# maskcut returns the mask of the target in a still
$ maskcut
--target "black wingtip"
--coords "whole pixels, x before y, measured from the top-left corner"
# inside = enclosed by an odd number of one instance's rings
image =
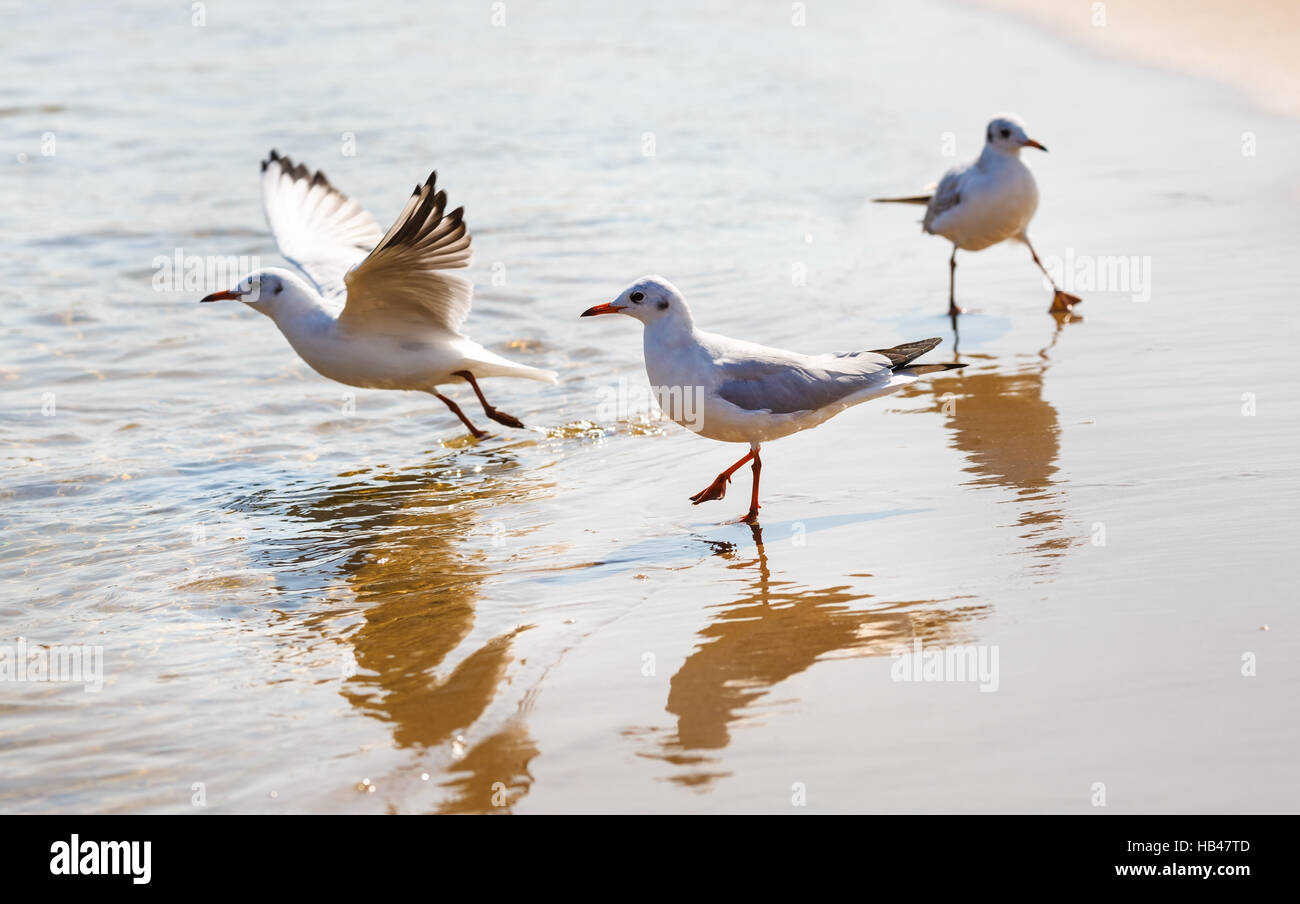
[[[928,205],[932,198],[932,195],[917,195],[919,196],[897,197],[879,197],[869,199],[874,203],[892,203],[901,204]]]
[[[930,374],[944,372],[964,368],[967,364],[951,362],[951,363],[917,364],[910,364],[893,368],[896,373],[900,371],[918,377]]]
[[[261,168],[264,173],[272,163],[279,163],[282,172],[288,174],[292,179],[308,181],[310,186],[324,186],[328,188],[332,188],[328,178],[322,170],[312,171],[302,163],[295,164],[289,156],[280,154],[276,149],[271,149],[268,158],[261,163]]]
[[[912,362],[941,344],[943,340],[937,336],[931,338],[904,343],[887,349],[872,349],[872,353],[881,355],[889,359],[891,363],[891,369],[897,370],[907,366]]]
[[[427,188],[433,189],[436,184],[436,179],[437,175],[436,170],[431,172],[425,182],[426,183],[416,185],[413,191],[412,195],[418,195]]]

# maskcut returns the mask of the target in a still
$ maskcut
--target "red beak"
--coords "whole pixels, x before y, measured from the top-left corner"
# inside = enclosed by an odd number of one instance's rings
[[[611,303],[607,303],[592,307],[583,312],[580,316],[585,317],[603,314],[612,314],[621,312],[620,308],[616,307]]]
[[[227,290],[223,290],[215,293],[210,294],[200,300],[200,303],[213,302],[221,300],[234,300],[241,297],[239,293]]]
[[[1037,148],[1047,153],[1048,149],[1037,141],[1033,139],[1026,139],[1024,146]]]

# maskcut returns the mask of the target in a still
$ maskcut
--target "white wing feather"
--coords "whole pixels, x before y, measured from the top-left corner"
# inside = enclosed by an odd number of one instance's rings
[[[465,278],[446,271],[467,267],[471,261],[470,238],[463,220],[463,207],[446,214],[446,192],[436,190],[436,171],[422,186],[418,185],[401,214],[366,259],[344,276],[347,292],[346,304],[339,323],[365,329],[440,329],[457,337],[472,305],[472,284]]]
[[[307,276],[321,294],[328,298],[340,296],[345,290],[344,275],[361,261],[381,239],[382,233],[372,216],[363,208],[330,184],[321,171],[313,173],[273,150],[262,164],[264,211],[280,253]]]
[[[938,217],[960,204],[965,176],[972,165],[966,164],[949,170],[939,182],[930,199],[923,221],[923,231],[932,234],[937,226]]]

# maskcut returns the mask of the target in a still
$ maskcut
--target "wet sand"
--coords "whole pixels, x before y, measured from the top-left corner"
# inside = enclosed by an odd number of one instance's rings
[[[15,137],[0,194],[5,327],[0,337],[0,641],[103,645],[104,687],[0,683],[0,806],[9,811],[176,812],[222,812],[1097,812],[1099,782],[1108,812],[1294,812],[1300,633],[1290,522],[1299,497],[1300,381],[1294,368],[1297,122],[1253,108],[1232,88],[1096,54],[987,9],[927,2],[863,11],[854,3],[814,5],[805,26],[698,4],[642,12],[580,2],[542,11],[511,4],[504,29],[469,7],[415,14],[381,1],[360,22],[341,7],[317,16],[233,5],[225,22],[283,23],[294,53],[232,25],[160,25],[155,11],[43,13],[14,27],[15,51],[0,67],[16,96],[3,113]],[[153,291],[156,255],[254,255],[279,263],[259,212],[257,161],[271,146],[310,161],[385,221],[433,165],[476,236],[474,335],[497,351],[562,372],[560,387],[485,381],[489,397],[536,428],[473,444],[437,402],[407,394],[346,391],[303,366],[264,317],[236,306],[195,304],[211,288]],[[719,504],[688,503],[737,452],[607,403],[645,381],[634,322],[577,315],[653,270],[679,284],[705,327],[799,350],[865,348],[942,335],[935,357],[969,367],[766,447],[761,535],[739,525],[747,479]],[[1022,248],[1000,247],[961,258],[959,330],[945,318],[948,247],[920,233],[915,210],[883,209],[868,198],[924,186],[959,156],[974,155],[988,114],[1016,108],[1052,153],[1032,158],[1043,194],[1033,233],[1041,255],[1082,264],[1134,258],[1149,284],[1076,286],[1081,318],[1063,324],[1045,313],[1049,295]],[[916,644],[999,651],[996,691],[969,681],[898,681],[893,653]],[[73,55],[40,50],[43,33],[60,33]],[[202,140],[238,111],[237,138]],[[223,54],[250,54],[255,66],[227,68]],[[337,62],[319,70],[297,64],[305,53]],[[44,132],[57,135],[58,154],[40,155]]]
[[[1300,117],[1300,62],[1295,54],[1296,38],[1300,31],[1300,5],[1284,0],[1243,0],[1229,4],[1205,0],[1122,0],[1062,2],[1047,0],[977,0],[981,5],[1020,16],[1101,53],[1150,62],[1175,71],[1228,83],[1244,92],[1250,101],[1274,112]]]

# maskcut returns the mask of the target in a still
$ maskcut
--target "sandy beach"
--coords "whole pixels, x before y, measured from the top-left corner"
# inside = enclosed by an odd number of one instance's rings
[[[1065,0],[975,0],[980,4],[1040,24],[1051,32],[1105,54],[1145,61],[1177,72],[1217,80],[1241,90],[1252,103],[1271,111],[1300,117],[1300,62],[1295,53],[1296,34],[1300,33],[1300,6],[1287,0],[1244,0],[1230,4],[1204,0]]]

